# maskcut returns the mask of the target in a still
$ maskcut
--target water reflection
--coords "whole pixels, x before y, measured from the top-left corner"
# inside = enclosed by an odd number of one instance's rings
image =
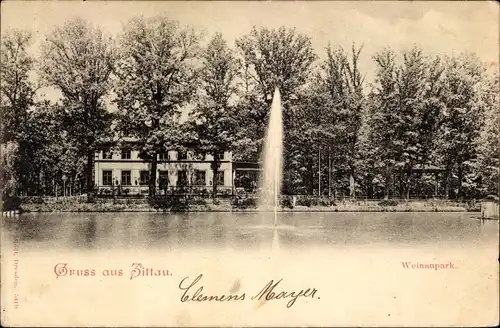
[[[280,248],[280,242],[279,237],[278,228],[275,228],[273,232],[272,249],[273,252],[279,252]]]
[[[7,235],[5,236],[15,235],[20,242],[26,241],[41,242],[51,240],[56,238],[56,233],[61,229],[62,217],[54,217],[53,220],[46,217],[34,215],[23,215],[19,217],[15,217],[3,218],[3,227]]]
[[[15,218],[3,218],[3,237],[11,240],[16,237],[24,247],[71,249],[108,249],[115,248],[132,249],[141,248],[164,249],[194,247],[228,249],[263,249],[273,249],[327,245],[345,246],[376,244],[399,245],[451,244],[459,246],[471,243],[485,243],[495,245],[498,241],[498,221],[482,221],[462,213],[279,213],[278,226],[274,227],[274,213],[187,213],[181,214],[145,213],[52,213],[50,214],[28,214]]]
[[[85,217],[81,220],[78,220],[73,230],[71,239],[72,245],[76,248],[94,248],[95,246],[97,235],[97,221],[95,215],[91,215],[90,217]],[[102,235],[104,231],[100,229],[99,233]]]

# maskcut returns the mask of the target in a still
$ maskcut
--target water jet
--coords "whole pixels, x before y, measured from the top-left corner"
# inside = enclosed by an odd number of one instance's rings
[[[279,199],[282,181],[283,145],[283,128],[281,102],[279,89],[275,88],[270,111],[268,125],[265,137],[263,150],[261,155],[262,167],[259,184],[260,191],[259,192],[258,203],[259,209],[267,211],[274,209],[274,223],[277,227],[277,214],[279,203]]]

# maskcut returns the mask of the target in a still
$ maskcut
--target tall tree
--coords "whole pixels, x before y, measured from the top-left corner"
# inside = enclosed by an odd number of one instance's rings
[[[380,149],[381,145],[376,142],[376,130],[371,126],[376,122],[374,118],[377,106],[375,94],[371,93],[367,97],[367,105],[364,109],[362,115],[362,121],[358,135],[358,141],[356,145],[355,157],[356,163],[356,168],[358,172],[358,180],[365,195],[370,199],[376,198],[378,196],[380,189],[383,185],[384,178],[382,169],[384,164],[380,157],[381,153]]]
[[[309,111],[317,112],[319,119],[317,123],[313,123],[312,128],[316,130],[316,142],[324,158],[323,163],[328,164],[328,157],[341,176],[354,177],[355,173],[355,153],[364,105],[363,84],[364,78],[359,69],[359,59],[362,48],[356,48],[354,44],[350,55],[341,48],[328,46],[326,50],[327,56],[323,62],[312,86],[313,92],[313,99]],[[329,169],[326,174],[322,175],[330,181]],[[323,165],[320,169],[322,173],[328,165]]]
[[[296,93],[299,88],[307,82],[312,66],[317,57],[313,50],[311,43],[311,39],[307,36],[299,33],[292,29],[281,27],[278,29],[271,29],[262,27],[258,29],[254,27],[249,34],[237,40],[236,43],[242,54],[243,58],[244,67],[249,68],[248,73],[252,78],[254,87],[258,90],[262,99],[270,105],[275,87],[280,89],[281,96],[283,103],[287,103]]]
[[[373,58],[376,64],[376,73],[374,89],[370,97],[369,115],[371,130],[369,134],[370,140],[370,144],[378,146],[374,149],[377,160],[380,161],[380,167],[384,188],[384,197],[390,197],[392,190],[392,177],[396,161],[398,142],[398,131],[402,131],[398,116],[397,117],[399,92],[397,83],[399,74],[398,68],[396,62],[396,54],[391,49],[387,48],[377,53]]]
[[[79,153],[87,157],[86,173],[87,193],[88,201],[92,201],[93,195],[93,169],[95,152],[100,143],[110,132],[110,116],[104,105],[105,97],[110,94],[112,85],[111,79],[116,59],[116,53],[112,39],[104,34],[101,29],[81,19],[67,21],[63,26],[57,28],[47,37],[45,42],[42,46],[42,55],[41,76],[48,84],[57,88],[62,92],[64,105],[67,112],[69,135],[77,142]]]
[[[443,109],[442,94],[443,90],[442,77],[443,68],[438,58],[432,60],[423,54],[421,48],[415,47],[402,53],[402,62],[397,65],[395,53],[390,50],[379,52],[374,58],[377,65],[376,84],[371,103],[372,109],[369,113],[370,119],[372,145],[378,144],[377,153],[379,160],[383,162],[382,168],[385,172],[386,198],[395,188],[395,174],[398,179],[400,196],[409,197],[411,186],[410,182],[416,167],[423,167],[430,164],[436,134],[439,127],[441,113]]]
[[[0,182],[2,186],[2,201],[6,201],[15,195],[18,189],[18,181],[19,175],[16,169],[17,165],[18,149],[17,143],[13,142],[7,142],[1,144],[0,160],[1,168]]]
[[[30,194],[50,193],[55,191],[53,187],[58,184],[58,190],[63,191],[59,186],[63,186],[62,179],[64,174],[67,178],[67,186],[71,185],[77,180],[76,177],[81,175],[85,166],[85,157],[78,151],[78,145],[70,135],[72,131],[71,125],[66,117],[68,115],[61,104],[52,104],[48,101],[44,101],[36,104],[35,110],[30,111],[27,123],[27,129],[24,141],[26,152],[30,157],[30,170],[25,176],[29,183],[27,190]]]
[[[400,125],[396,141],[398,142],[398,152],[396,158],[396,165],[400,172],[400,195],[404,193],[406,198],[409,198],[410,188],[410,180],[412,176],[414,168],[418,165],[427,164],[422,162],[424,153],[428,145],[421,142],[428,139],[427,133],[432,133],[432,127],[428,126],[430,119],[438,118],[439,112],[432,112],[428,113],[426,104],[428,97],[427,93],[428,71],[427,59],[420,48],[415,47],[410,50],[403,52],[403,62],[400,66],[399,70],[398,89],[398,109],[397,113]]]
[[[31,33],[27,31],[14,29],[15,30],[8,30],[2,38],[1,45],[0,76],[2,115],[1,126],[3,142],[12,141],[18,141],[22,136],[23,125],[26,121],[28,109],[33,105],[35,93],[37,88],[30,78],[30,74],[33,69],[35,61],[28,53],[28,49],[32,43],[32,38]]]
[[[300,124],[293,114],[293,107],[300,104],[299,98],[304,85],[308,83],[314,63],[318,57],[313,50],[310,37],[299,33],[294,29],[290,29],[283,27],[277,29],[261,28],[253,28],[248,35],[235,41],[241,55],[241,60],[246,86],[240,113],[247,122],[248,129],[240,133],[254,136],[254,143],[249,148],[258,151],[261,147],[273,93],[276,86],[280,90],[282,102],[285,138],[284,146],[285,150],[284,159],[285,174],[284,179],[284,188],[289,190],[291,182],[294,178],[290,176],[288,167],[295,156],[293,148],[294,143],[292,131]],[[257,158],[257,153],[253,156],[246,156]]]
[[[476,187],[480,193],[484,195],[488,194],[499,195],[499,190],[500,176],[499,172],[500,168],[500,106],[499,91],[500,89],[498,72],[484,79],[480,91],[479,101],[484,110],[484,119],[478,141],[477,167],[472,177],[479,175],[481,185],[476,183],[475,179],[470,179],[470,175],[466,177],[466,183],[469,187]]]
[[[9,187],[4,189],[2,195],[8,196],[20,191],[24,192],[29,185],[26,176],[30,171],[30,157],[27,153],[25,144],[29,111],[34,104],[34,99],[37,88],[30,77],[35,61],[27,52],[32,42],[31,32],[14,29],[6,32],[1,41],[0,62],[0,94],[1,98],[0,125],[2,150],[8,158],[5,162],[5,166],[1,166],[2,181]]]
[[[167,151],[182,144],[184,140],[179,120],[182,109],[192,98],[196,91],[197,69],[196,60],[199,56],[200,50],[199,46],[200,36],[195,30],[179,26],[178,22],[171,20],[164,16],[156,16],[149,18],[139,17],[131,19],[126,26],[120,40],[120,50],[122,58],[119,63],[117,73],[119,78],[116,89],[117,96],[116,101],[119,111],[119,128],[123,134],[137,139],[142,158],[151,162],[149,189],[150,196],[154,196],[156,192],[157,157],[160,151]]]
[[[234,101],[234,97],[236,93],[236,80],[238,73],[238,66],[235,56],[220,33],[217,33],[211,40],[202,55],[203,65],[200,76],[201,87],[199,97],[195,108],[190,115],[190,124],[195,134],[195,145],[201,151],[212,155],[213,188],[212,193],[214,200],[217,193],[217,175],[221,163],[218,155],[233,149],[237,125]]]
[[[498,72],[496,73],[486,81],[483,96],[483,101],[485,108],[485,118],[483,126],[481,130],[479,147],[478,152],[478,156],[479,168],[482,180],[482,193],[487,194],[499,194],[499,190],[500,176],[499,172],[500,168],[500,106],[499,91],[500,89]]]
[[[457,191],[456,197],[464,197],[462,187],[465,176],[476,166],[480,132],[484,116],[484,109],[480,97],[481,82],[484,78],[484,66],[475,55],[465,53],[458,56],[447,58],[445,63],[443,101],[445,105],[443,113],[443,122],[440,127],[439,142],[438,146],[441,162],[445,170],[445,184],[446,196],[450,196],[450,188],[456,185]],[[455,178],[457,183],[452,183]]]

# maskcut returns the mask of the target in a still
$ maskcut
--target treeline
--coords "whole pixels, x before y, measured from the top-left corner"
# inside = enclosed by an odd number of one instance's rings
[[[315,53],[308,36],[286,27],[277,29],[255,28],[231,45],[218,33],[205,44],[200,31],[180,24],[161,15],[150,18],[138,17],[130,20],[121,33],[113,38],[100,29],[82,20],[72,20],[57,28],[42,41],[40,54],[36,59],[29,54],[32,38],[29,31],[12,30],[5,33],[1,46],[2,156],[2,188],[5,195],[43,194],[65,185],[75,189],[85,188],[91,200],[94,151],[117,135],[137,138],[142,158],[152,161],[150,195],[155,195],[157,154],[172,148],[191,147],[214,155],[213,169],[218,170],[218,152],[233,151],[235,160],[258,161],[274,88],[280,89],[284,113],[285,151],[283,192],[288,194],[359,195],[371,198],[380,197],[440,196],[464,198],[480,197],[490,193],[497,194],[499,165],[499,74],[489,74],[485,65],[472,53],[432,57],[417,47],[397,54],[389,48],[380,51],[372,59],[376,68],[374,81],[368,82],[359,67],[363,49],[354,45],[349,50],[328,45],[324,61]],[[63,95],[59,103],[36,97],[38,89],[43,86],[57,89]],[[188,107],[190,111],[187,120],[181,115]]]

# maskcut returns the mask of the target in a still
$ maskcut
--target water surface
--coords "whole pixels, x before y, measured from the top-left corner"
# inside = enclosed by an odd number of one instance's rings
[[[278,226],[274,227],[274,213],[194,213],[172,214],[140,213],[38,213],[22,215],[18,218],[6,218],[4,224],[4,236],[8,239],[17,238],[23,248],[52,249],[92,249],[96,251],[111,248],[158,249],[181,248],[209,248],[260,249],[270,244],[277,234],[282,249],[317,247],[333,247],[382,245],[387,248],[405,246],[446,245],[460,247],[472,244],[493,245],[498,244],[498,221],[480,221],[474,215],[461,213],[278,213]]]

